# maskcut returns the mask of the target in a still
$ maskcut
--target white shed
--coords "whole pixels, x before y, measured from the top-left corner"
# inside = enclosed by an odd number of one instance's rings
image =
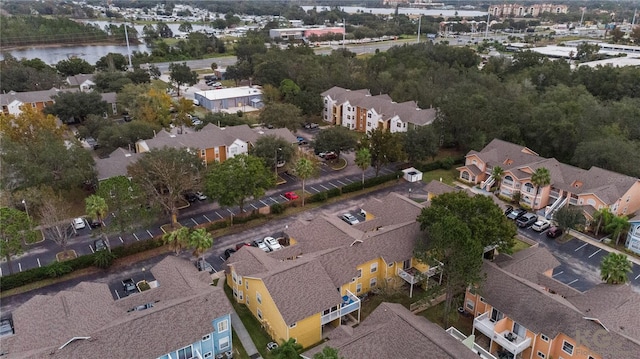
[[[417,182],[422,180],[422,172],[412,167],[402,170],[403,174],[404,172],[403,178],[409,182]]]

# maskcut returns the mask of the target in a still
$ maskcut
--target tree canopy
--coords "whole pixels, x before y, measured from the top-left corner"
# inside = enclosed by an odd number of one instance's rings
[[[277,128],[286,128],[295,132],[300,126],[303,121],[302,118],[302,112],[297,106],[286,103],[272,103],[265,106],[262,111],[259,118],[262,123],[273,126]]]
[[[100,94],[96,92],[79,92],[61,92],[53,97],[54,104],[48,106],[44,109],[44,113],[56,115],[63,123],[84,122],[89,115],[103,115],[109,111],[109,106],[107,102],[103,100]]]
[[[186,84],[187,85],[191,86],[197,83],[198,76],[196,72],[191,70],[191,68],[184,61],[182,64],[172,63],[169,65],[170,77],[171,82],[176,84],[177,90],[177,95],[180,96],[180,87]]]
[[[284,138],[273,135],[267,135],[259,138],[251,149],[250,154],[263,160],[264,163],[267,168],[275,168],[276,164],[281,161],[290,162],[295,152],[293,145],[287,142]]]
[[[322,129],[316,136],[313,144],[316,151],[333,151],[340,157],[340,153],[352,150],[357,146],[357,134],[342,126],[335,126],[326,129]]]

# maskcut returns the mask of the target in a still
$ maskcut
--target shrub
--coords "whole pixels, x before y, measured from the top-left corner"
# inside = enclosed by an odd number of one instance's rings
[[[99,268],[104,269],[110,267],[116,257],[111,251],[107,250],[97,251],[93,256],[93,265],[94,265]]]
[[[367,188],[379,185],[380,184],[385,183],[392,180],[396,180],[400,178],[401,177],[403,173],[400,171],[389,174],[380,176],[367,179],[365,181],[364,187]]]
[[[145,281],[143,281],[138,284],[139,291],[143,292],[147,290],[151,289],[150,285]]]
[[[350,184],[346,185],[341,188],[341,192],[343,193],[347,193],[354,192],[358,191],[364,188],[362,182],[358,181],[360,182],[354,182]]]
[[[321,192],[313,195],[308,198],[307,199],[307,203],[313,203],[326,201],[328,197],[326,192]]]
[[[31,269],[21,272],[3,276],[0,282],[0,290],[4,291],[38,281],[48,276],[47,269],[48,271],[48,266],[43,266],[45,267],[40,267]]]
[[[73,271],[72,267],[67,263],[63,262],[54,262],[46,267],[46,274],[51,278],[55,278],[64,275]]]
[[[327,198],[331,198],[340,196],[342,194],[340,188],[334,188],[330,190],[329,190],[326,192],[327,196]]]
[[[149,240],[141,241],[119,247],[113,248],[112,253],[118,258],[124,257],[160,247],[164,244],[161,239],[154,238]]]
[[[244,216],[237,216],[233,218],[233,223],[236,224],[243,224],[251,221],[257,219],[264,217],[264,215],[256,211],[253,211],[250,215]]]
[[[273,214],[279,214],[284,213],[286,208],[282,204],[278,203],[277,203],[270,206],[270,212]]]
[[[229,224],[228,221],[224,220],[219,220],[219,221],[211,223],[206,229],[210,232],[215,230],[227,228]]]
[[[454,159],[450,157],[446,157],[440,161],[441,163],[441,168],[446,170],[450,170],[453,166],[455,162],[455,160]]]

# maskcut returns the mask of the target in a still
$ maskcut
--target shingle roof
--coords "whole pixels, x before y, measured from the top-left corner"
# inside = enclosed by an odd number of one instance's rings
[[[340,356],[349,359],[391,358],[406,359],[422,358],[429,359],[473,359],[479,357],[461,342],[451,336],[438,326],[430,322],[426,318],[414,315],[400,304],[392,303],[381,303],[359,326],[350,330],[334,330],[329,336],[329,341],[304,353],[309,357],[321,351],[326,346],[338,349]]]
[[[130,357],[132,352],[145,357],[156,357],[194,342],[203,335],[212,331],[211,320],[232,311],[231,307],[221,289],[209,285],[211,281],[207,273],[198,271],[191,263],[173,256],[168,256],[150,269],[159,283],[158,287],[114,302],[108,284],[84,282],[69,290],[65,290],[52,295],[34,297],[15,310],[12,314],[16,334],[2,339],[0,346],[9,353],[9,357],[27,357],[42,358],[44,353],[54,358],[119,357]],[[87,341],[76,341],[60,350],[55,349],[74,337],[92,337]],[[142,311],[126,312],[131,308],[148,303],[154,303],[154,307]]]
[[[11,103],[15,100],[25,103],[47,102],[52,100],[52,97],[56,95],[60,92],[77,92],[79,89],[63,89],[51,88],[53,89],[38,91],[20,92],[16,92],[12,91],[8,93],[0,94],[0,105],[7,105]]]
[[[130,152],[122,148],[118,148],[111,153],[108,158],[99,158],[95,160],[96,171],[97,171],[98,180],[103,180],[117,176],[127,176],[127,167],[131,164],[135,163],[140,157],[143,154]]]
[[[79,86],[83,83],[88,80],[92,82],[93,82],[94,76],[93,74],[80,74],[76,75],[67,77],[67,83],[71,86]]]
[[[112,104],[116,103],[116,99],[117,97],[115,92],[110,92],[108,93],[101,93],[101,97],[103,101],[107,102],[108,104]]]
[[[365,232],[372,230],[376,228],[409,221],[415,220],[422,210],[422,206],[414,201],[394,192],[392,192],[382,199],[373,198],[362,204],[360,208],[373,215],[373,219],[365,221],[355,225],[354,227]]]
[[[560,265],[560,263],[553,255],[550,251],[543,247],[536,245],[520,251],[514,254],[509,261],[500,263],[500,266],[505,270],[529,281],[536,284],[538,279],[538,274],[554,268]]]

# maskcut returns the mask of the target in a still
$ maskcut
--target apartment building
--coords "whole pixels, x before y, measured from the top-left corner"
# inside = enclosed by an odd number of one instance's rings
[[[625,245],[628,249],[640,255],[640,214],[628,220],[630,225]]]
[[[406,132],[410,129],[417,127],[429,125],[436,119],[437,112],[434,108],[420,109],[415,101],[409,101],[401,103],[396,103],[386,94],[374,96],[366,89],[352,91],[339,87],[334,87],[321,94],[323,103],[322,121],[343,126],[351,130],[365,133],[378,128],[394,133],[399,132]]]
[[[494,17],[539,17],[542,13],[565,14],[568,12],[568,6],[566,5],[546,3],[544,4],[531,4],[527,5],[519,4],[505,4],[490,5],[489,9],[489,13]]]
[[[114,297],[114,289],[105,283],[83,282],[72,288],[48,295],[36,295],[11,313],[12,332],[0,337],[3,358],[147,358],[173,359],[186,358],[213,358],[232,351],[233,347],[230,314],[233,309],[221,288],[211,286],[211,279],[208,273],[198,271],[191,262],[172,256],[168,256],[150,269],[154,281],[149,282],[151,289],[122,298]]]
[[[544,209],[544,215],[550,219],[556,210],[568,204],[582,208],[587,219],[591,219],[596,210],[607,208],[616,215],[631,215],[640,209],[640,179],[606,170],[594,166],[587,170],[562,163],[553,158],[543,158],[529,148],[497,139],[494,139],[480,151],[470,151],[466,156],[464,166],[458,167],[459,179],[465,182],[477,185],[487,190],[498,183],[491,175],[494,167],[499,166],[504,170],[498,189],[500,195],[509,198],[520,196],[520,203],[535,209]],[[545,168],[550,172],[551,184],[538,189],[532,182],[532,174],[539,168]]]
[[[360,209],[365,212],[367,220],[353,226],[344,222],[336,215],[327,215],[316,218],[309,222],[299,222],[291,226],[284,232],[290,243],[284,250],[268,253],[253,247],[244,247],[227,259],[225,271],[228,283],[237,301],[246,305],[275,341],[294,339],[305,347],[319,343],[329,332],[343,323],[358,323],[360,319],[360,297],[371,291],[386,287],[399,287],[406,283],[410,287],[409,291],[424,278],[431,278],[432,282],[439,282],[439,270],[437,266],[432,267],[413,258],[413,249],[423,234],[415,219],[423,206],[397,194],[390,194],[382,199],[373,199],[363,204]]]

